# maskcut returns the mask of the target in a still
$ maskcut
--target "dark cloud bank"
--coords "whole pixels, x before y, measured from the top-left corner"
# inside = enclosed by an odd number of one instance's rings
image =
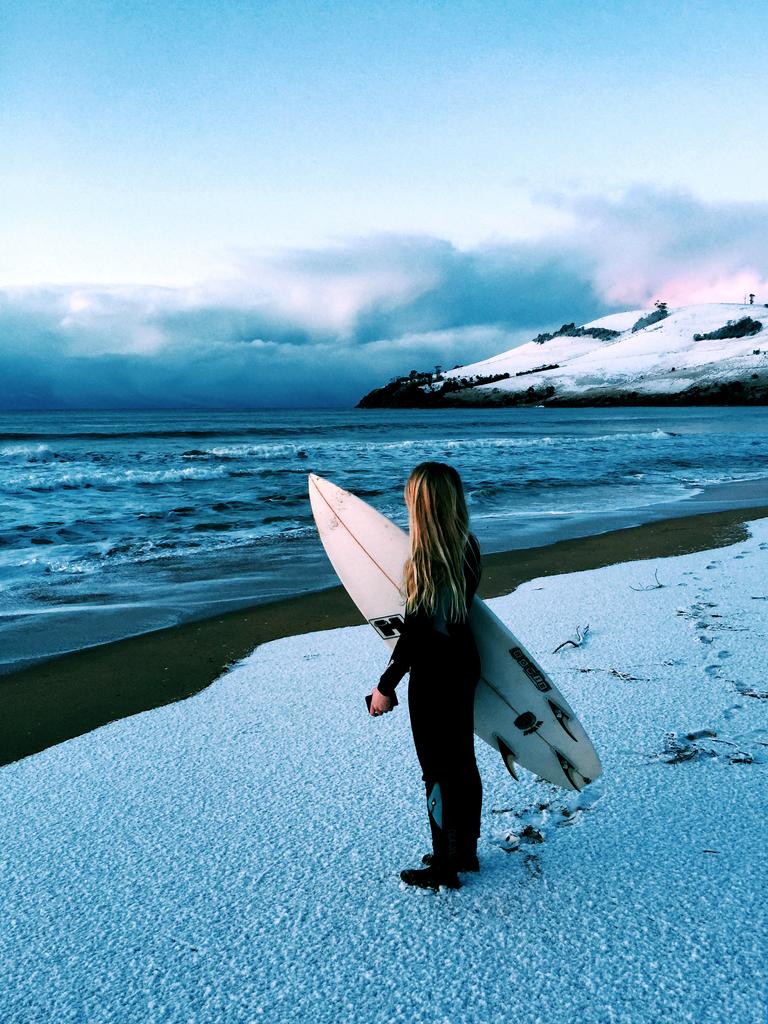
[[[768,281],[768,204],[705,204],[686,194],[635,189],[619,199],[546,197],[565,211],[571,223],[557,238],[459,249],[447,241],[423,236],[376,236],[325,249],[283,252],[267,260],[240,253],[231,279],[186,289],[86,286],[10,289],[0,292],[0,409],[322,406],[352,406],[365,391],[411,369],[470,362],[500,352],[565,321],[585,322],[615,310],[645,306],[658,296],[677,304],[705,300],[709,288],[713,301],[742,301],[741,286]]]

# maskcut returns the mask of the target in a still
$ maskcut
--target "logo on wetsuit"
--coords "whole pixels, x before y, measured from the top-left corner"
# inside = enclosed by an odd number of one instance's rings
[[[541,672],[527,657],[518,646],[508,650],[510,655],[517,661],[525,673],[531,680],[538,690],[542,692],[546,692],[551,689],[551,686],[546,680]]]
[[[367,620],[383,639],[389,639],[401,635],[404,620],[402,615],[396,614]]]

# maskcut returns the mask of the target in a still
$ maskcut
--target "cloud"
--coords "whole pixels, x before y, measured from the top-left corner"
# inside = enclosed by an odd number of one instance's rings
[[[686,192],[635,187],[616,199],[587,196],[562,201],[576,223],[579,243],[595,262],[594,286],[604,302],[640,306],[660,297],[673,306],[704,302],[740,302],[750,291],[768,296],[768,202],[704,203]]]
[[[448,240],[419,235],[377,235],[323,248],[257,253],[234,249],[230,276],[182,289],[129,286],[66,286],[7,289],[0,293],[0,408],[213,407],[350,405],[369,389],[413,368],[471,362],[517,345],[539,331],[567,321],[584,322],[618,309],[645,307],[658,297],[673,305],[703,301],[741,301],[746,291],[768,296],[768,203],[706,204],[686,193],[636,188],[618,197],[548,195],[539,200],[564,211],[571,225],[553,237],[460,249]]]

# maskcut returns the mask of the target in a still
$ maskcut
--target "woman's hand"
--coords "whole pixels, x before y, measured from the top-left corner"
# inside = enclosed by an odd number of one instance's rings
[[[390,698],[380,692],[378,688],[374,688],[371,695],[370,714],[374,717],[392,710],[392,703]]]

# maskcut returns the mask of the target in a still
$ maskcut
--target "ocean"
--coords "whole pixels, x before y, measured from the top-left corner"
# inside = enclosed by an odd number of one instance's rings
[[[452,462],[463,475],[474,530],[485,552],[532,546],[677,515],[768,502],[768,411],[761,408],[511,409],[38,412],[0,413],[0,675],[52,655],[221,612],[332,585],[336,580],[317,537],[307,495],[307,473],[315,472],[356,493],[406,528],[402,491],[409,469],[424,459]]]

